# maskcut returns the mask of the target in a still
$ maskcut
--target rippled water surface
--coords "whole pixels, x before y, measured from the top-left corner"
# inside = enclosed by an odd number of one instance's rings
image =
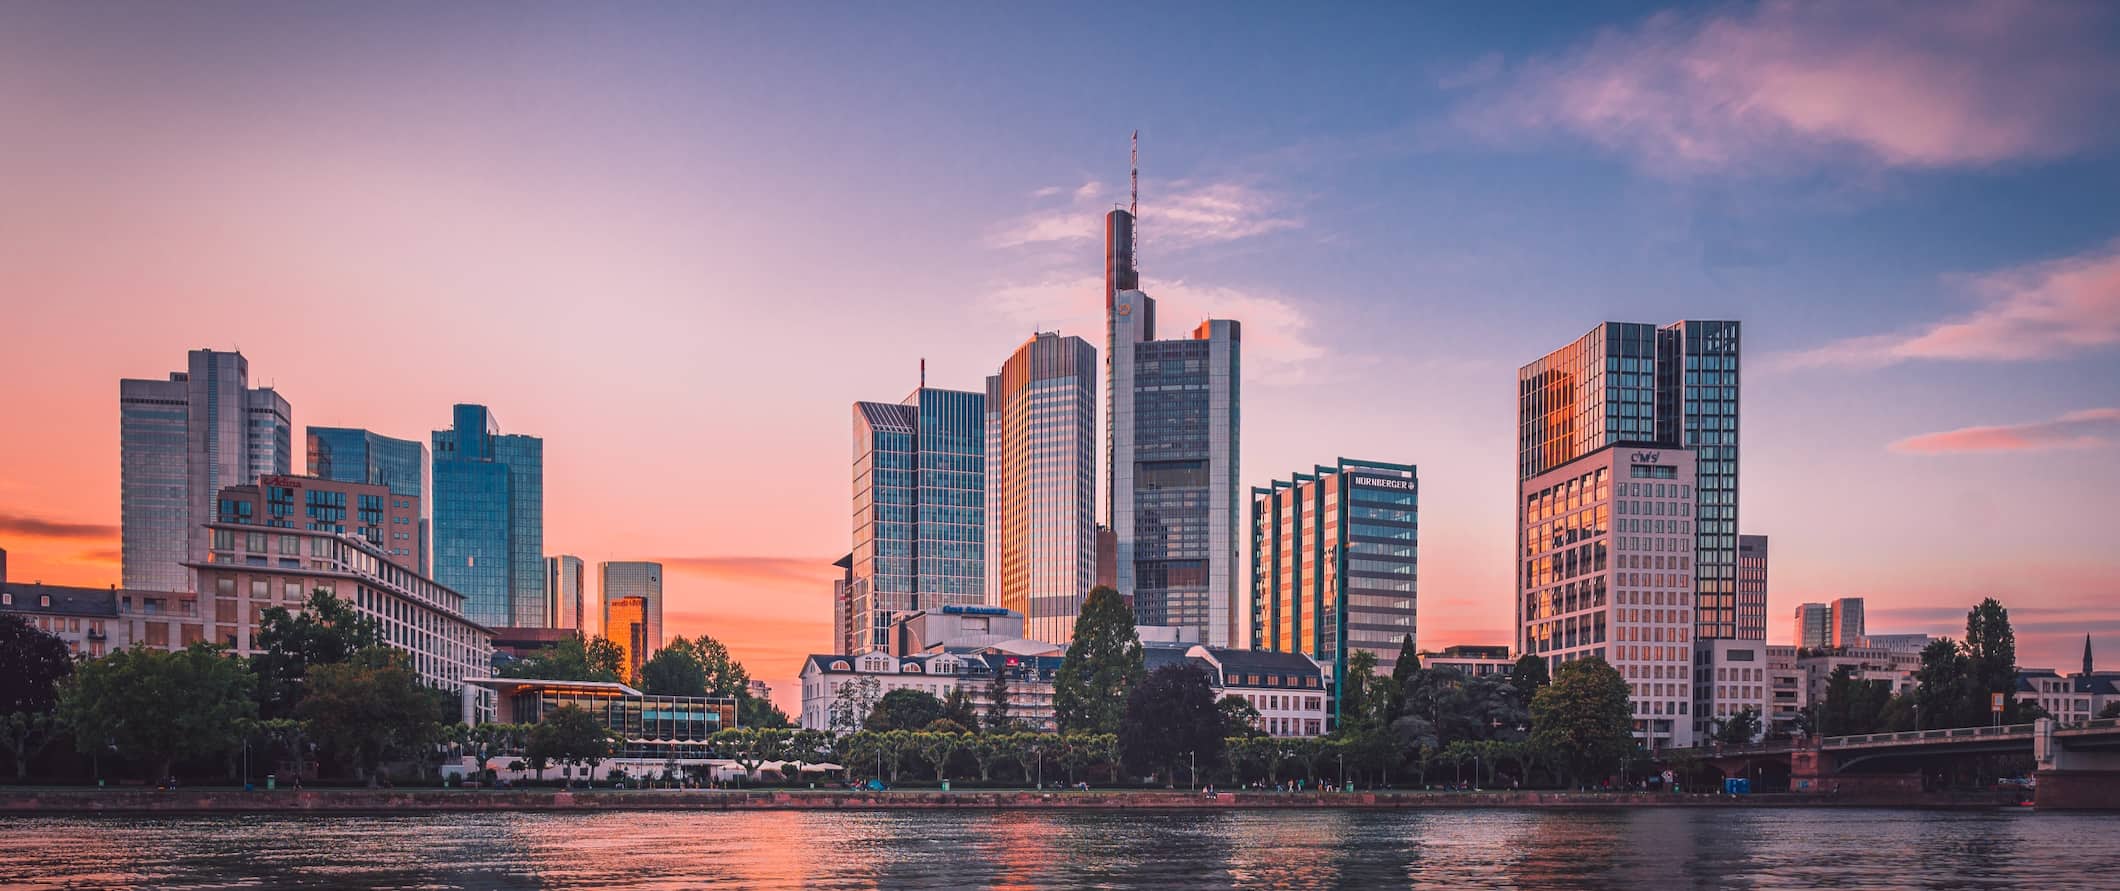
[[[905,888],[1384,888],[1812,888],[2120,888],[2120,818],[2005,812],[1687,808],[1615,810],[1234,811],[1218,813],[971,811],[966,812],[528,813],[316,817],[0,818],[0,888]]]

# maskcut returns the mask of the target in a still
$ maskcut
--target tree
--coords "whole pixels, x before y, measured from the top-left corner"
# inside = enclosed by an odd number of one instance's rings
[[[15,713],[43,714],[51,712],[56,706],[58,684],[72,673],[74,666],[72,655],[63,641],[38,629],[18,615],[0,615],[0,715]]]
[[[701,697],[708,695],[706,671],[697,656],[693,643],[680,635],[648,659],[642,666],[637,679],[644,692],[650,695],[668,696]]]
[[[700,635],[691,642],[691,648],[705,675],[705,685],[706,695],[748,698],[750,677],[744,666],[733,657],[722,643],[706,635]]]
[[[834,688],[834,697],[828,711],[828,728],[834,735],[847,735],[859,731],[880,702],[882,694],[879,680],[872,676],[864,676],[842,682]]]
[[[137,758],[152,771],[152,780],[166,778],[176,759],[225,754],[238,744],[237,722],[255,713],[253,676],[217,647],[201,643],[173,653],[138,646],[83,663],[61,687],[57,713],[85,755],[108,745]]]
[[[2003,713],[1999,719],[2006,723],[2017,721],[2016,696],[2017,671],[2014,633],[2006,609],[1993,598],[1988,598],[1968,612],[1963,647],[1966,666],[1967,711],[1960,716],[1961,726],[1985,724],[1994,720],[1990,702],[1992,694],[2003,694]]]
[[[498,673],[505,677],[533,679],[602,682],[622,682],[624,652],[613,642],[599,636],[586,641],[578,637],[567,637],[526,657],[499,666]]]
[[[1376,678],[1374,672],[1377,660],[1374,654],[1366,650],[1358,649],[1347,655],[1345,676],[1338,680],[1338,723],[1340,728],[1363,727],[1371,723],[1376,707]]]
[[[547,760],[569,765],[587,764],[592,771],[595,765],[614,753],[617,740],[614,732],[606,729],[587,711],[571,704],[561,706],[547,713],[527,733],[526,752],[532,759]]]
[[[970,734],[947,719],[938,719],[932,727],[912,734],[911,749],[916,756],[929,765],[938,782],[945,782],[949,778],[947,772],[950,760],[974,739]]]
[[[918,730],[944,716],[944,704],[933,695],[921,690],[903,688],[887,692],[864,721],[864,729],[877,732],[897,730]]]
[[[1054,706],[1058,725],[1063,732],[1117,733],[1128,704],[1129,692],[1144,674],[1144,656],[1134,625],[1134,616],[1117,591],[1105,585],[1091,590],[1074,625],[1073,637],[1054,680]]]
[[[943,718],[967,730],[979,727],[979,717],[962,687],[952,687],[943,699]]]
[[[2099,719],[2105,719],[2120,718],[2120,701],[2116,701],[2107,704],[2096,716]]]
[[[1393,698],[1385,722],[1386,727],[1403,713],[1405,692],[1414,682],[1415,677],[1422,667],[1414,636],[1409,633],[1403,637],[1399,654],[1396,659],[1391,677],[1393,684]]]
[[[1547,662],[1544,657],[1528,653],[1518,657],[1510,672],[1511,683],[1515,688],[1520,702],[1528,706],[1539,689],[1551,682]]]
[[[60,728],[57,719],[49,713],[19,711],[0,715],[0,748],[5,748],[15,761],[15,776],[18,782],[26,779],[29,764],[52,740]]]
[[[380,623],[359,613],[350,602],[337,598],[329,588],[318,587],[312,591],[301,613],[293,613],[284,607],[276,606],[263,610],[250,667],[256,676],[260,715],[268,720],[295,716],[305,692],[304,680],[311,666],[345,663],[363,649],[384,644]]]
[[[788,715],[769,699],[747,696],[739,699],[739,726],[766,729],[790,728],[794,725]]]
[[[1717,741],[1729,745],[1750,745],[1761,733],[1761,714],[1756,708],[1747,706],[1727,719],[1718,720],[1715,736]]]
[[[1958,644],[1947,637],[1930,642],[1921,652],[1922,666],[1914,674],[1916,686],[1913,691],[1914,729],[1955,726],[1967,710],[1965,704],[1967,661]]]
[[[308,689],[297,712],[317,742],[342,762],[353,765],[371,788],[378,784],[381,762],[428,747],[440,736],[436,692],[422,684],[406,652],[376,645],[358,652],[350,662],[312,666],[304,679]]]
[[[1856,678],[1852,666],[1843,664],[1835,667],[1828,677],[1824,699],[1819,711],[1818,723],[1821,735],[1831,737],[1875,732],[1883,727],[1885,710],[1890,698],[1888,682]]]
[[[1226,694],[1217,701],[1217,708],[1221,715],[1224,737],[1231,739],[1240,739],[1266,735],[1259,725],[1262,719],[1257,709],[1245,697],[1235,694]]]
[[[1615,770],[1621,758],[1633,747],[1629,687],[1619,672],[1600,658],[1592,657],[1563,663],[1547,685],[1534,694],[1530,709],[1533,742],[1552,756],[1571,781],[1579,784]]]
[[[1167,769],[1166,779],[1175,786],[1175,770],[1179,764],[1193,764],[1211,769],[1222,761],[1224,718],[1214,699],[1212,682],[1205,670],[1191,663],[1168,665],[1154,671],[1130,692],[1118,737],[1124,765],[1133,773],[1152,775],[1159,769]]]
[[[1015,727],[1011,714],[1010,687],[1007,668],[1003,667],[996,667],[988,686],[988,708],[982,726],[986,732],[1010,733]]]

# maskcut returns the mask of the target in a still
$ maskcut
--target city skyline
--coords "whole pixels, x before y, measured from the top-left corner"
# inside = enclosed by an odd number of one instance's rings
[[[940,46],[931,22],[867,23],[850,10],[799,46],[775,45],[774,83],[744,72],[767,62],[746,40],[792,21],[765,10],[717,10],[661,24],[588,10],[527,12],[498,31],[438,9],[382,23],[349,10],[188,11],[15,8],[0,15],[0,83],[41,84],[1,126],[0,199],[43,210],[0,255],[0,294],[29,339],[0,357],[0,410],[37,428],[0,443],[0,538],[15,578],[98,586],[119,582],[120,438],[111,380],[163,377],[187,348],[243,349],[254,388],[272,387],[291,404],[295,430],[332,423],[423,441],[452,404],[474,401],[547,440],[544,553],[662,561],[669,569],[668,633],[720,638],[787,702],[801,654],[828,650],[832,560],[846,551],[846,405],[903,390],[925,357],[933,386],[970,390],[1033,331],[1078,335],[1102,348],[1101,213],[1124,198],[1125,134],[1142,128],[1142,282],[1175,333],[1210,315],[1245,323],[1243,487],[1334,454],[1391,455],[1422,467],[1421,647],[1511,641],[1512,419],[1502,407],[1514,368],[1606,319],[1737,319],[1746,325],[1743,532],[1773,538],[1768,638],[1783,644],[1797,604],[1863,596],[1872,630],[1956,635],[1966,604],[1993,594],[2011,605],[2026,666],[2070,666],[2082,634],[2120,635],[2120,564],[2094,522],[2120,487],[2120,229],[2105,211],[2120,197],[2113,135],[2084,125],[2113,116],[2114,10],[2078,4],[2022,17],[1963,10],[1954,30],[1907,6],[1826,9],[1766,5],[1653,16],[1650,9],[1581,8],[1506,27],[1484,11],[1392,12],[1367,33],[1289,18],[1207,47],[1171,9],[1128,12],[1159,51],[1125,74],[1084,68],[1063,46],[1095,44],[1080,15],[1027,9],[1019,27],[947,18],[975,38]],[[391,324],[356,375],[287,332],[341,328]],[[1712,46],[1731,63],[1682,90],[1662,75]],[[1863,44],[1835,36],[1848,19],[1899,24]],[[1003,100],[970,86],[1008,69],[1024,87]],[[828,120],[785,111],[805,103],[846,109]],[[1834,95],[1907,115],[1866,118]],[[1260,107],[1302,108],[1285,123],[1259,120]],[[1746,117],[1725,109],[1737,92],[1760,97]],[[1825,72],[1806,85],[1770,77],[1792,69]],[[740,137],[704,121],[747,120]]]

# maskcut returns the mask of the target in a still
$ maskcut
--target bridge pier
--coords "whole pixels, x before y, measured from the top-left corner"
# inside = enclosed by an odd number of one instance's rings
[[[1920,771],[1885,773],[1838,773],[1832,759],[1817,748],[1803,748],[1791,753],[1789,790],[1795,792],[1859,795],[1863,796],[1918,795],[1924,791],[1924,778]]]
[[[2044,718],[2035,724],[2034,751],[2036,760],[2034,804],[2039,809],[2096,810],[2120,810],[2120,751],[2108,750],[2072,749],[2055,738],[2055,723]]]

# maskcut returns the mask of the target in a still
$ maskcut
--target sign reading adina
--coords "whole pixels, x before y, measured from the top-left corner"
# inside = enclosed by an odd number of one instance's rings
[[[1636,451],[1630,457],[1630,464],[1658,464],[1660,460],[1660,452],[1652,451]]]
[[[1360,476],[1355,476],[1352,481],[1357,485],[1407,490],[1413,490],[1413,481],[1405,479],[1384,478]]]

